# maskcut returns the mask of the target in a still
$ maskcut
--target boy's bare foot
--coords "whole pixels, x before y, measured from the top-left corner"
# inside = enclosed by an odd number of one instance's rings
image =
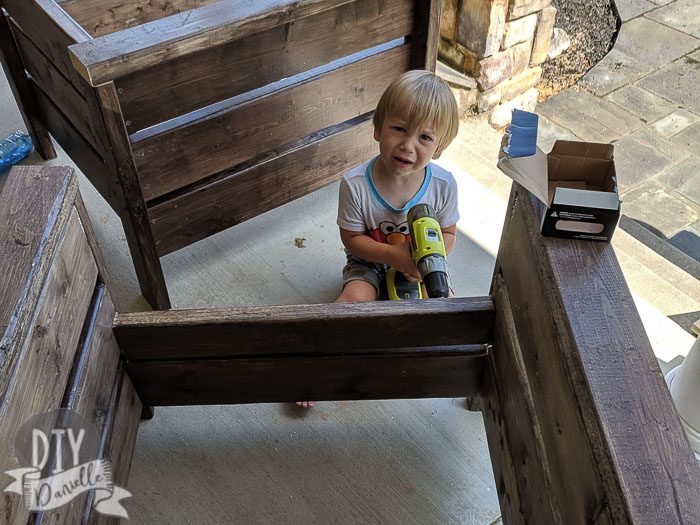
[[[314,406],[314,402],[312,401],[299,401],[295,403],[298,407],[306,408],[310,408]]]

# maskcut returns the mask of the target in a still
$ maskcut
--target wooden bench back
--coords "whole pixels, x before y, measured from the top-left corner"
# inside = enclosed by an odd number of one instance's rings
[[[126,372],[112,328],[115,310],[102,276],[102,264],[72,169],[58,167],[13,167],[0,196],[0,410],[0,473],[29,465],[18,464],[14,448],[16,431],[32,416],[65,407],[83,416],[100,434],[100,457],[112,460],[114,484],[126,485],[141,409],[141,403]],[[72,500],[70,504],[48,514],[37,515],[35,523],[77,523],[94,512],[92,508],[93,493],[89,492]],[[0,491],[0,523],[27,523],[29,515],[20,495]]]

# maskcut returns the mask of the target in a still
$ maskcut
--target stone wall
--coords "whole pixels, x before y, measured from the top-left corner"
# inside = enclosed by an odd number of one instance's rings
[[[456,70],[473,78],[477,86],[476,96],[470,97],[473,111],[481,113],[490,112],[489,120],[496,128],[509,124],[511,111],[515,107],[533,111],[537,101],[537,91],[535,87],[542,75],[542,63],[547,57],[554,25],[556,10],[549,0],[444,0],[441,20],[439,56],[442,61]]]

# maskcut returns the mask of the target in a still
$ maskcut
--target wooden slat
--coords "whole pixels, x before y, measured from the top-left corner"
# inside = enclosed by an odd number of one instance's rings
[[[70,0],[57,2],[77,22],[94,37],[100,36],[141,24],[212,3],[217,0],[141,0],[137,1],[129,0]]]
[[[558,494],[552,488],[552,477],[539,422],[536,418],[533,398],[523,360],[508,294],[500,274],[494,280],[494,300],[496,307],[493,348],[489,358],[493,371],[486,374],[482,396],[484,407],[483,414],[496,484],[499,489],[499,499],[505,523],[572,523],[563,519],[560,509],[561,502],[551,503]]]
[[[120,355],[120,351],[112,332],[112,325],[115,309],[105,285],[100,282],[96,290],[86,324],[83,329],[82,343],[76,356],[64,397],[62,406],[80,415],[101,434],[107,421],[114,380],[116,376]],[[38,514],[32,522],[36,524],[69,524],[80,523],[87,498],[86,492],[63,506],[49,512]]]
[[[2,385],[2,411],[0,419],[0,472],[26,465],[17,465],[13,453],[14,433],[31,415],[50,411],[60,407],[83,324],[97,276],[97,270],[75,211],[72,212],[58,253],[51,264],[51,270],[36,306],[38,310],[29,329],[5,351],[17,355],[8,383]],[[0,500],[3,510],[3,518],[9,523],[26,523],[28,514],[20,496],[3,492]]]
[[[82,91],[86,83],[72,65],[68,50],[69,45],[90,40],[90,35],[86,32],[52,0],[3,0],[2,7],[8,11],[13,20],[20,26],[23,31],[73,85],[77,90]]]
[[[111,461],[114,484],[122,488],[126,488],[136,442],[138,427],[141,418],[142,404],[125,370],[121,366],[116,378],[113,400],[107,418],[108,422],[103,433],[101,445],[101,456],[107,458]],[[90,525],[116,525],[123,522],[117,518],[103,515],[93,509],[94,491],[91,491],[86,504],[83,515],[86,523]],[[128,506],[128,499],[124,500]]]
[[[625,523],[690,523],[700,520],[700,469],[695,461],[611,246],[607,244],[544,238],[539,235],[542,206],[533,196],[516,184],[511,221],[501,243],[500,267],[510,300],[524,365],[552,476],[552,501],[559,501],[564,523],[601,520]]]
[[[414,17],[414,25],[412,41],[413,45],[411,57],[410,61],[411,65],[411,69],[425,69],[431,71],[435,71],[437,60],[438,45],[440,36],[439,26],[442,0],[415,0],[416,7]]]
[[[5,72],[10,89],[18,105],[19,110],[35,148],[44,160],[55,158],[56,154],[50,137],[40,115],[37,110],[35,101],[27,80],[23,64],[9,25],[9,18],[0,8],[0,62]]]
[[[157,64],[150,68],[115,80],[128,129],[132,132],[279,80],[322,65],[342,57],[409,34],[413,23],[413,0],[360,0],[304,18],[209,49]]]
[[[434,352],[429,348],[416,352],[373,355],[346,355],[305,357],[280,355],[262,358],[156,361],[135,361],[128,363],[129,372],[144,403],[155,406],[168,405],[254,403],[271,402],[290,402],[302,399],[325,400],[346,400],[437,397],[457,397],[476,394],[479,390],[486,363],[486,346],[459,350],[450,353]]]
[[[71,158],[71,159],[88,178],[92,184],[118,214],[123,207],[121,204],[123,197],[119,188],[114,182],[114,178],[105,164],[103,159],[43,92],[34,81],[30,79],[29,84],[33,92],[44,121],[51,134]]]
[[[369,159],[375,152],[377,143],[373,140],[371,120],[367,117],[355,126],[347,127],[333,134],[291,149],[246,169],[227,175],[149,208],[153,233],[159,255],[164,255],[314,191],[332,182],[353,166]]]
[[[319,77],[310,79],[241,105],[230,108],[176,128],[136,142],[132,145],[144,196],[147,201],[234,166],[262,153],[308,135],[320,129],[335,125],[373,110],[386,86],[394,77],[407,69],[410,49],[407,44],[337,69]]]
[[[2,378],[12,367],[11,359],[17,357],[8,355],[9,339],[25,329],[50,266],[51,261],[70,214],[70,206],[78,191],[77,179],[69,167],[46,167],[16,166],[11,169],[0,194],[0,298],[0,333],[3,337],[0,349]],[[0,393],[7,387],[6,380],[0,380]]]
[[[148,215],[141,188],[138,181],[133,160],[133,155],[128,139],[121,110],[114,85],[110,83],[95,88],[104,122],[108,141],[112,154],[106,161],[117,180],[110,178],[108,188],[120,202],[116,211],[120,216],[142,294],[154,309],[170,309],[170,303],[164,276],[153,238]]]
[[[78,92],[68,80],[57,70],[53,64],[24,34],[18,27],[14,25],[13,30],[25,67],[34,80],[80,133],[103,158],[107,147],[105,143],[104,130],[100,115],[93,114],[82,93]]]
[[[254,2],[247,0],[222,0],[213,4],[127,29],[74,45],[70,49],[74,65],[84,77],[94,86],[105,83],[128,74],[151,67],[160,62],[166,61],[237,39],[345,4],[352,0],[258,0]]]
[[[489,343],[493,319],[493,304],[489,297],[413,301],[304,305],[257,307],[118,314],[115,320],[114,331],[123,353],[130,360],[228,356],[260,356],[292,351],[321,356],[346,351],[389,348],[476,344]]]

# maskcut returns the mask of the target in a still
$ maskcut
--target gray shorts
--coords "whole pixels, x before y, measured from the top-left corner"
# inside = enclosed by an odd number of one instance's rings
[[[343,287],[349,282],[355,280],[360,280],[365,281],[373,285],[377,291],[378,296],[381,295],[384,286],[385,270],[384,265],[369,262],[348,254],[346,264],[342,271]]]

